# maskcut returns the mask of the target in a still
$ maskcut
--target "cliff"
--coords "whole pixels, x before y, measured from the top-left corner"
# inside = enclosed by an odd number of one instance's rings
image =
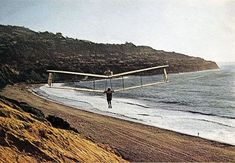
[[[176,73],[179,72],[185,72],[205,70],[218,68],[217,64],[214,62],[173,52],[168,52],[161,50],[156,50],[147,46],[137,46],[131,43],[119,44],[108,44],[94,43],[89,41],[81,40],[65,37],[60,33],[55,34],[48,32],[36,32],[23,27],[13,26],[8,26],[0,25],[0,86],[3,86],[7,83],[24,82],[37,83],[46,81],[47,76],[46,69],[53,69],[86,72],[103,74],[107,69],[111,69],[114,73],[159,65],[169,64],[168,72]]]
[[[86,139],[77,133],[69,129],[61,129],[57,123],[57,128],[53,127],[56,123],[55,119],[59,119],[61,124],[66,124],[62,119],[52,116],[48,116],[46,119],[43,114],[40,110],[31,107],[25,103],[20,103],[14,100],[3,98],[5,97],[0,96],[0,162],[124,162],[126,161],[114,154],[114,152],[107,146],[101,144],[97,144]]]

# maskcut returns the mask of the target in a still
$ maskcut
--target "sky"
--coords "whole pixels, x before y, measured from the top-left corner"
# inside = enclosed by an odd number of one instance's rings
[[[137,45],[146,45],[158,50],[173,51],[218,62],[235,62],[235,0],[0,0],[0,24],[23,26],[31,29],[37,31],[61,32],[65,36],[101,43],[120,43],[131,42]]]

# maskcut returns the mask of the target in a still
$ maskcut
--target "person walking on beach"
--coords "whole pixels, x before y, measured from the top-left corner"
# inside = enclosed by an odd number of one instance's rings
[[[107,100],[108,104],[108,108],[112,108],[111,102],[112,98],[112,94],[114,91],[109,88],[105,91],[103,92],[106,93]]]

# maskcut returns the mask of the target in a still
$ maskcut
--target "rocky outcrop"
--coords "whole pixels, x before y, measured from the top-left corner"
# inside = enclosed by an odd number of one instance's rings
[[[201,58],[192,57],[174,52],[168,52],[161,50],[156,50],[147,46],[137,46],[131,43],[119,44],[106,44],[94,43],[89,41],[74,39],[66,37],[63,37],[61,33],[54,34],[49,32],[35,32],[27,28],[14,26],[6,26],[0,25],[0,85],[4,85],[6,83],[11,83],[23,81],[33,83],[45,82],[47,77],[46,69],[53,69],[85,72],[102,74],[105,70],[109,69],[113,70],[114,73],[159,65],[169,64],[169,68],[168,71],[173,73],[205,70],[210,69],[217,69],[218,67],[216,63],[211,61],[207,61]]]

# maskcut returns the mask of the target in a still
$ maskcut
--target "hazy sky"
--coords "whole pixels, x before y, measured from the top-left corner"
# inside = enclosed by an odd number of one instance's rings
[[[6,24],[24,26],[37,31],[62,32],[64,36],[88,40],[96,42],[111,43],[119,43],[132,42],[138,45],[149,45],[156,49],[170,51],[180,52],[188,55],[202,57],[206,59],[217,61],[231,61],[235,62],[235,0],[0,0],[0,24]]]

